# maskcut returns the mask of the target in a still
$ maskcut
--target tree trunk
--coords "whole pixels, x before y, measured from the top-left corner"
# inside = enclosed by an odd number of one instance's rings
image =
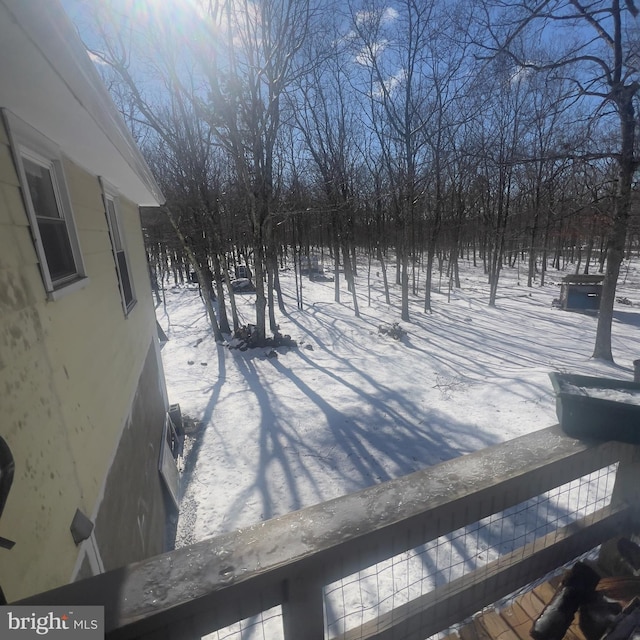
[[[601,298],[593,357],[606,360],[613,361],[611,345],[611,330],[616,289],[621,264],[623,259],[630,211],[632,183],[636,167],[636,163],[633,156],[635,132],[635,119],[633,101],[635,91],[630,87],[624,87],[617,101],[621,130],[621,152],[618,158],[619,168],[618,188],[615,200],[614,219],[608,240],[606,269]]]
[[[345,241],[342,246],[344,268],[345,272],[345,278],[348,284],[348,288],[352,295],[355,316],[360,317],[355,281],[353,265],[352,267],[350,252]]]
[[[409,281],[408,264],[408,257],[406,247],[403,247],[402,253],[401,266],[401,319],[406,322],[410,322],[408,298]]]
[[[340,262],[340,253],[339,240],[336,232],[334,235],[334,246],[333,250],[334,256],[334,299],[336,303],[340,303],[340,276],[339,272]]]
[[[430,241],[427,250],[427,259],[425,277],[425,295],[424,312],[432,313],[431,300],[431,293],[433,277],[433,266],[435,258],[435,244]]]
[[[234,331],[237,331],[240,327],[235,298],[235,294],[231,285],[231,279],[229,273],[229,264],[226,256],[223,252],[222,257],[223,275],[225,283],[227,287],[232,314],[232,319]]]
[[[201,268],[194,254],[188,245],[184,236],[180,230],[170,210],[165,208],[167,216],[193,268],[197,275],[199,282],[205,282],[206,280],[204,272]],[[223,342],[224,338],[220,330],[213,306],[209,295],[204,295],[203,300],[209,319],[210,323],[216,342]]]
[[[218,304],[219,320],[220,332],[229,334],[231,332],[226,311],[225,295],[222,283],[223,281],[221,270],[220,260],[218,254],[213,253],[212,257],[214,270],[214,279]]]
[[[258,345],[263,345],[266,338],[266,300],[264,286],[264,251],[260,240],[256,238],[254,245],[254,254],[255,258],[254,262],[255,272],[256,300],[256,335]]]
[[[383,279],[383,282],[385,294],[385,298],[387,305],[391,305],[390,299],[388,282],[387,275],[386,266],[382,252],[379,243],[377,249],[377,258],[380,262]]]

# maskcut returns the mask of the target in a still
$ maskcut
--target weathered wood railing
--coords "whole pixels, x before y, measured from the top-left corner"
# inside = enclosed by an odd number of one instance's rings
[[[324,639],[323,586],[545,492],[598,469],[619,462],[612,503],[578,521],[420,597],[345,634],[342,638],[424,638],[461,620],[618,533],[638,525],[637,479],[640,475],[640,448],[615,442],[590,444],[565,437],[556,426],[333,500],[23,600],[20,604],[104,604],[107,638],[196,638],[281,604],[285,640],[319,640]]]

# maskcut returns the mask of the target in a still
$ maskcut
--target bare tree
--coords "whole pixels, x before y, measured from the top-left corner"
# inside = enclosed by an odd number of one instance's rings
[[[228,184],[249,220],[256,286],[256,343],[263,344],[266,334],[266,310],[268,306],[271,332],[277,331],[273,291],[277,286],[277,252],[273,241],[274,153],[281,125],[283,96],[298,73],[297,54],[308,33],[311,12],[308,0],[267,0],[257,3],[246,0],[204,0],[198,5],[190,5],[180,12],[180,22],[166,7],[149,5],[149,18],[154,24],[142,34],[134,33],[124,17],[100,15],[95,21],[103,50],[95,52],[109,65],[135,105],[137,116],[167,146],[174,144],[175,130],[188,133],[195,152],[207,146],[223,149],[234,169],[234,184]],[[209,197],[206,170],[198,190],[201,206],[214,215],[219,201]],[[187,28],[192,36],[186,44],[181,36]],[[145,92],[143,78],[152,77]],[[207,229],[215,241],[215,227]],[[218,255],[213,254],[214,270]]]
[[[632,180],[638,165],[635,149],[637,119],[634,108],[634,99],[640,88],[640,65],[638,25],[638,8],[636,0],[593,0],[585,4],[580,0],[541,0],[535,3],[498,0],[484,3],[495,40],[494,50],[510,56],[522,69],[554,70],[565,75],[572,84],[575,98],[590,101],[594,118],[605,119],[613,115],[617,120],[618,127],[610,154],[618,166],[617,189],[607,244],[607,262],[593,357],[612,361],[611,330],[616,288],[624,253],[631,203]],[[533,39],[538,37],[541,24],[545,27],[550,40],[555,32],[557,50],[555,55],[544,60],[537,60],[521,53],[513,45],[523,35],[529,33]],[[497,22],[496,17],[500,11],[503,21]]]
[[[482,245],[484,265],[489,281],[489,305],[495,307],[499,280],[505,254],[509,221],[511,215],[519,160],[522,156],[522,142],[529,119],[527,112],[530,106],[530,88],[524,78],[515,73],[511,62],[503,57],[497,57],[487,67],[485,77],[476,88],[478,92],[477,99],[485,103],[482,109],[478,111],[475,121],[475,137],[474,146],[482,190],[481,208],[483,227],[483,240]],[[492,97],[485,101],[487,95]]]
[[[423,52],[428,44],[430,22],[437,4],[433,1],[404,0],[393,9],[375,0],[359,10],[352,9],[352,25],[356,58],[363,70],[366,81],[363,92],[368,95],[371,110],[370,123],[378,139],[383,163],[388,173],[393,190],[394,207],[396,212],[397,234],[396,248],[401,272],[401,319],[409,322],[409,261],[415,253],[415,239],[412,234],[416,227],[417,205],[421,189],[419,170],[424,158],[426,143],[425,132],[428,119],[428,81],[423,72]]]
[[[301,99],[297,104],[292,102],[292,109],[299,134],[303,140],[317,172],[324,204],[330,221],[335,262],[334,278],[335,284],[335,301],[340,302],[340,280],[338,267],[341,255],[349,291],[351,292],[355,315],[359,316],[355,277],[356,266],[352,259],[353,233],[353,221],[355,214],[355,174],[357,170],[357,158],[360,154],[356,141],[360,127],[347,93],[349,84],[343,61],[337,45],[340,41],[335,32],[329,34],[329,42],[319,43],[319,48],[311,47],[306,52],[310,60],[323,59],[321,64],[310,64],[308,73],[300,79],[297,95]]]
[[[526,215],[524,247],[528,252],[527,286],[532,287],[537,272],[538,260],[541,253],[540,246],[544,224],[550,213],[554,192],[558,185],[569,162],[559,151],[570,130],[573,134],[572,138],[577,141],[584,133],[572,122],[564,101],[567,94],[566,83],[558,80],[548,72],[539,74],[527,73],[527,80],[532,86],[530,119],[524,143],[527,157],[522,171],[520,188],[524,197],[520,204]]]
[[[431,312],[432,269],[446,211],[457,180],[453,169],[458,163],[458,139],[475,113],[472,102],[467,99],[472,77],[468,52],[471,40],[469,35],[473,28],[473,16],[457,3],[437,4],[437,13],[429,22],[429,29],[422,56],[421,73],[429,88],[429,99],[423,104],[422,119],[428,155],[424,158],[429,166],[423,170],[424,215],[427,227],[426,232],[427,257],[424,311]]]
[[[204,290],[203,300],[216,340],[223,341],[222,332],[229,332],[223,289],[218,285],[218,304],[220,323],[213,305],[214,283],[223,280],[219,272],[213,278],[209,266],[209,257],[214,253],[214,263],[218,264],[219,240],[211,223],[208,190],[209,165],[213,148],[210,129],[195,113],[193,102],[195,86],[191,67],[179,59],[164,29],[151,30],[138,41],[126,17],[106,6],[95,6],[94,27],[98,40],[91,53],[108,68],[108,84],[125,117],[138,138],[168,198],[164,210]],[[150,53],[136,62],[139,68],[145,61],[149,68],[142,72],[132,61],[142,43]],[[150,73],[154,76],[150,86],[145,87],[144,77]]]
[[[256,286],[256,339],[258,343],[264,342],[266,333],[266,308],[268,303],[271,331],[276,332],[273,294],[277,257],[273,241],[274,151],[280,129],[284,95],[299,72],[296,57],[308,34],[311,12],[309,2],[305,0],[265,0],[259,3],[249,1],[211,0],[208,4],[209,17],[207,41],[195,43],[193,54],[200,64],[207,81],[207,95],[200,100],[198,108],[231,158],[251,224]],[[265,296],[265,275],[268,283]]]

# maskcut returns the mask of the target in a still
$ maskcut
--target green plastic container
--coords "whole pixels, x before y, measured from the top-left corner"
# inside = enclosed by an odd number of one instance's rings
[[[549,375],[556,394],[556,411],[561,427],[569,436],[581,439],[616,440],[640,445],[640,383],[606,378],[552,372]]]

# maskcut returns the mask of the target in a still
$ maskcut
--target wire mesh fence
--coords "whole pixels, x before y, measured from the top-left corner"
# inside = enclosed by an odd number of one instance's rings
[[[230,626],[205,636],[206,640],[279,640],[283,638],[282,619],[282,612],[280,606],[276,606],[257,615],[247,619],[242,620]]]
[[[475,523],[459,529],[327,586],[325,590],[325,623],[329,638],[334,638],[350,630],[349,640],[356,640],[360,637],[355,630],[385,614],[391,614],[404,605],[426,594],[466,576],[491,563],[500,564],[500,559],[509,556],[509,561],[528,544],[550,534],[553,542],[553,533],[610,504],[617,466],[611,465],[482,519]],[[368,634],[373,629],[369,623]]]
[[[324,593],[325,637],[331,639],[346,636],[350,640],[367,638],[380,625],[394,624],[394,613],[429,595],[433,596],[432,605],[442,597],[444,607],[448,587],[465,579],[474,582],[477,573],[477,588],[482,588],[482,569],[500,565],[502,561],[513,562],[526,547],[544,539],[545,544],[553,542],[556,533],[609,505],[616,476],[617,464],[612,464],[529,499],[411,549],[325,586]],[[209,640],[278,640],[283,637],[281,607],[276,607],[256,616],[206,636]],[[522,585],[528,581],[524,574]]]

